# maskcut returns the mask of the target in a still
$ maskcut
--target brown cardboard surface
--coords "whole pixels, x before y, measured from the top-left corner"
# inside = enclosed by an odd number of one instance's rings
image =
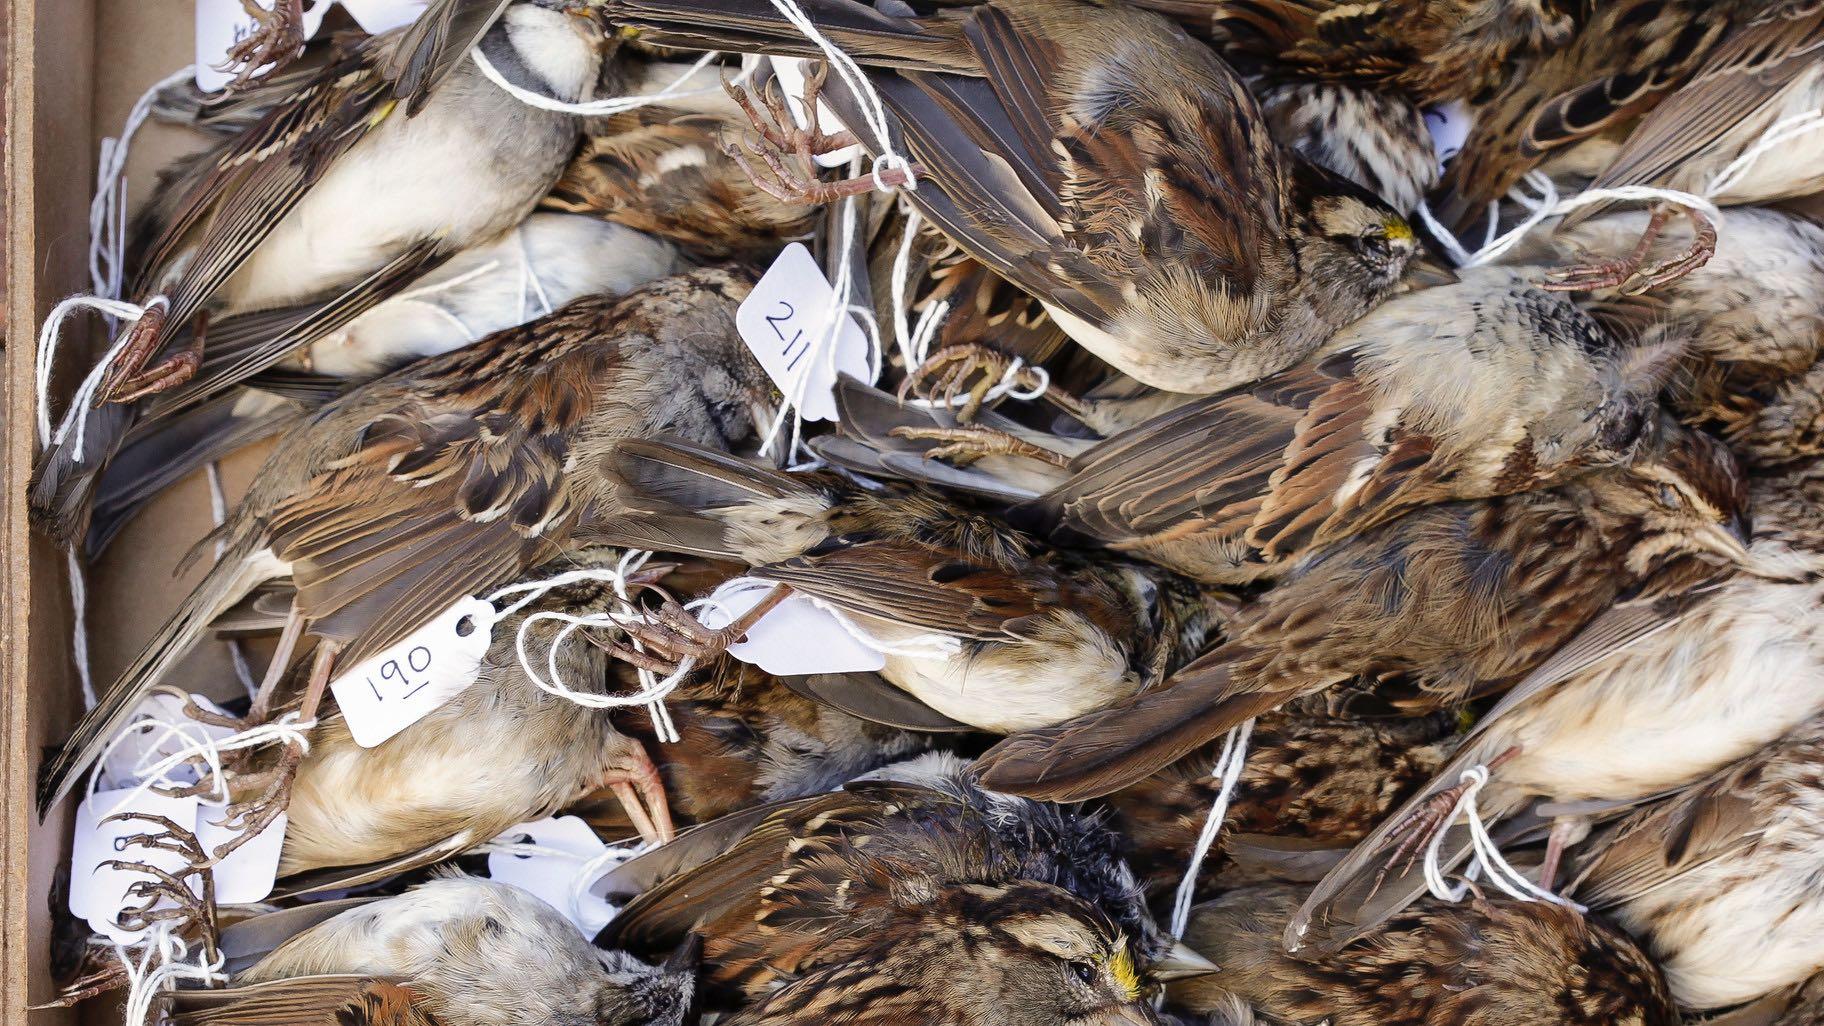
[[[40,319],[59,298],[86,290],[87,212],[100,136],[114,133],[145,88],[190,61],[193,0],[12,0],[5,6],[8,38],[6,182],[8,292],[4,389],[5,484],[0,499],[7,582],[0,596],[0,653],[7,677],[0,693],[0,869],[0,1023],[27,1022],[26,1004],[48,999],[49,893],[67,847],[68,809],[59,810],[40,826],[30,804],[41,749],[67,732],[81,706],[70,659],[70,610],[62,554],[28,532],[23,498],[35,444],[32,405],[34,344]],[[172,576],[179,559],[211,526],[209,492],[200,474],[154,504],[88,573],[90,650],[97,687],[105,687],[201,572]],[[160,166],[198,143],[189,133],[149,124],[135,144],[128,172],[132,204],[148,195]],[[225,679],[230,666],[220,646],[208,646],[184,670],[196,688]],[[239,494],[260,458],[249,452],[222,468],[230,499]],[[30,1014],[33,1023],[75,1021],[72,1012]],[[80,353],[85,325],[72,325],[70,353]],[[66,387],[74,370],[58,376]]]

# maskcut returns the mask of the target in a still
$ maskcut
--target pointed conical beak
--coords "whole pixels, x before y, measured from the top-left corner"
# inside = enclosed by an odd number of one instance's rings
[[[1220,971],[1218,966],[1185,944],[1180,941],[1164,958],[1154,963],[1148,970],[1148,980],[1159,983],[1169,983],[1213,974]]]

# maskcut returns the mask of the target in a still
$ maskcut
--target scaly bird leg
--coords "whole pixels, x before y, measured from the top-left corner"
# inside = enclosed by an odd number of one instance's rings
[[[1714,222],[1700,212],[1683,206],[1661,203],[1652,208],[1647,226],[1632,251],[1624,257],[1595,260],[1552,272],[1540,287],[1553,291],[1593,291],[1619,287],[1625,294],[1638,294],[1675,281],[1701,266],[1714,254],[1717,238]],[[1647,265],[1647,258],[1673,216],[1681,212],[1693,223],[1694,237],[1690,246],[1665,260]]]
[[[824,133],[820,127],[818,101],[829,72],[827,65],[821,63],[806,77],[803,98],[808,126],[801,128],[778,90],[769,88],[760,97],[767,110],[763,114],[749,89],[725,84],[732,99],[742,109],[761,139],[752,149],[731,143],[724,150],[762,191],[787,204],[822,205],[884,187],[896,189],[924,173],[921,166],[882,168],[878,183],[872,174],[835,182],[819,181],[814,158],[858,143],[852,132]],[[794,157],[797,167],[787,167],[786,157]],[[765,165],[765,171],[755,165],[754,159]]]
[[[1433,795],[1398,823],[1388,837],[1396,844],[1395,850],[1378,872],[1370,893],[1377,893],[1389,872],[1397,866],[1402,873],[1409,871],[1437,835],[1449,829],[1453,811],[1471,785],[1467,782],[1460,782]],[[1514,745],[1486,764],[1485,769],[1491,771],[1518,754],[1521,749]]]
[[[626,749],[620,765],[611,766],[605,772],[598,785],[609,788],[619,800],[636,830],[647,844],[663,844],[675,839],[675,830],[662,778],[643,745],[635,738],[625,738]]]
[[[125,356],[114,364],[97,395],[109,403],[126,403],[174,388],[191,380],[201,365],[207,329],[207,313],[198,313],[191,338],[179,349],[152,366],[144,365],[150,353],[138,360],[135,369],[126,369]],[[152,317],[151,311],[142,322]]]
[[[983,406],[990,391],[1007,377],[1014,358],[985,345],[965,343],[944,347],[910,372],[897,391],[901,401],[915,393],[922,399],[952,407],[957,420],[965,424],[972,422]],[[1025,390],[1037,389],[1045,379],[1032,367],[1023,367],[1013,375],[1012,385]],[[1069,413],[1082,408],[1081,401],[1048,386],[1045,396]],[[958,394],[965,397],[960,409],[954,402]]]
[[[228,50],[224,63],[218,66],[218,70],[235,73],[235,77],[228,87],[230,91],[240,88],[255,80],[260,70],[270,64],[276,72],[300,54],[305,44],[303,10],[303,0],[274,0],[274,7],[271,11],[259,5],[256,0],[240,0],[243,11],[257,23],[257,29]]]
[[[917,441],[929,441],[941,443],[924,453],[926,459],[943,459],[959,466],[966,466],[983,457],[1004,455],[1025,458],[1066,469],[1070,466],[1070,457],[1003,431],[980,427],[934,428],[898,427],[889,432],[892,436]]]
[[[749,630],[792,593],[788,585],[776,585],[753,607],[721,629],[709,629],[669,597],[643,622],[628,625],[625,629],[629,637],[652,651],[643,653],[619,642],[609,646],[610,654],[642,668],[670,675],[687,658],[699,666],[724,653],[732,645],[740,642]]]

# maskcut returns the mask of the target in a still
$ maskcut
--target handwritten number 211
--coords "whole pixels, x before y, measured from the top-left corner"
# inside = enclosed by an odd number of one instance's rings
[[[780,324],[790,321],[795,315],[795,308],[788,302],[779,299],[778,306],[783,309],[783,313],[765,315],[765,319],[771,327],[782,344],[781,354],[789,358],[785,369],[789,371],[795,368],[796,363],[808,349],[808,344],[803,340],[804,332],[800,327],[788,339]]]

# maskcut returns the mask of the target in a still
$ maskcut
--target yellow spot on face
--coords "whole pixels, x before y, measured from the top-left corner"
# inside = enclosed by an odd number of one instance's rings
[[[1395,217],[1389,217],[1384,224],[1384,229],[1386,236],[1389,240],[1406,241],[1412,241],[1416,238],[1413,230],[1405,220]]]
[[[1114,979],[1129,1000],[1136,1000],[1140,993],[1141,981],[1132,955],[1126,946],[1122,945],[1110,959],[1109,970]]]

